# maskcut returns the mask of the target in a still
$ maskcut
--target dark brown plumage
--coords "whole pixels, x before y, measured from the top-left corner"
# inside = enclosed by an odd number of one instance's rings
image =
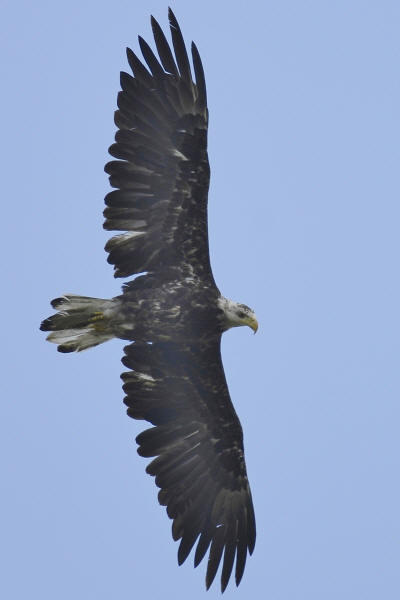
[[[122,375],[128,415],[135,419],[147,420],[154,426],[137,436],[138,454],[154,460],[146,468],[160,489],[158,497],[171,519],[173,539],[179,540],[178,563],[183,563],[195,545],[195,567],[209,551],[205,586],[210,587],[222,560],[221,589],[225,590],[236,560],[235,573],[236,585],[242,580],[247,554],[254,550],[256,532],[253,505],[245,467],[242,429],[230,399],[220,353],[221,335],[230,327],[248,325],[256,331],[257,323],[252,309],[223,298],[214,282],[209,259],[207,219],[207,199],[210,173],[207,152],[207,133],[208,117],[206,88],[202,64],[196,46],[192,44],[194,80],[180,28],[173,13],[169,10],[173,53],[157,21],[152,16],[151,21],[158,58],[144,39],[138,38],[146,67],[129,48],[126,55],[134,76],[122,72],[115,122],[118,128],[110,153],[116,159],[105,165],[113,190],[105,197],[105,229],[123,231],[107,242],[108,262],[115,266],[115,277],[140,276],[123,285],[123,294],[110,300],[70,295],[57,298],[52,304],[57,313],[42,322],[41,330],[51,332],[47,339],[56,343],[61,352],[80,351],[115,337],[129,340],[122,361],[129,370]]]

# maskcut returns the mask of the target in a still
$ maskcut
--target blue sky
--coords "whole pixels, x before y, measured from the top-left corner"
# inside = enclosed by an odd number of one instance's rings
[[[172,3],[187,42],[196,40],[205,66],[210,110],[210,246],[215,277],[224,295],[255,307],[261,327],[255,337],[245,328],[225,334],[223,356],[232,398],[244,428],[247,462],[257,517],[258,539],[239,590],[230,585],[224,597],[278,600],[397,599],[400,593],[399,362],[400,84],[400,4],[394,1],[178,2]],[[204,599],[204,565],[178,567],[168,519],[156,499],[156,488],[136,450],[134,438],[144,426],[125,417],[120,379],[123,342],[116,340],[79,355],[60,355],[38,330],[40,320],[50,314],[49,300],[65,291],[107,297],[119,294],[120,281],[114,279],[102,248],[108,236],[102,229],[103,196],[110,190],[103,168],[114,133],[113,116],[121,69],[127,69],[125,46],[138,50],[137,33],[150,40],[149,13],[167,25],[167,3],[156,1],[30,2],[3,0],[1,31],[2,206],[3,364],[0,437],[2,528],[0,593],[5,599],[129,599],[139,596]],[[218,583],[208,593],[208,599],[220,597]]]

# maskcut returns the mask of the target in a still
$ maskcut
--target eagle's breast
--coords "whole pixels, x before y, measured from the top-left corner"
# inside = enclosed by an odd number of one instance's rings
[[[170,281],[158,287],[153,287],[145,292],[141,290],[137,293],[133,290],[119,297],[119,302],[115,309],[114,328],[119,337],[130,340],[151,341],[170,341],[190,343],[220,335],[223,330],[223,315],[218,302],[219,294],[215,287],[207,284],[199,279],[191,279]]]

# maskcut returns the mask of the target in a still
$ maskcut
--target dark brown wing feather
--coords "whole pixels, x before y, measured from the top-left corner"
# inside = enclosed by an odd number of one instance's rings
[[[122,374],[129,415],[136,419],[146,419],[156,426],[142,432],[137,438],[139,455],[146,457],[157,457],[147,466],[147,472],[155,477],[155,482],[160,489],[159,502],[166,506],[169,517],[173,519],[172,534],[175,540],[181,540],[178,552],[179,565],[185,560],[196,542],[195,563],[196,567],[210,548],[206,579],[207,588],[211,585],[222,559],[221,587],[223,592],[228,583],[236,556],[236,585],[241,581],[248,551],[251,555],[254,548],[256,533],[253,507],[244,458],[242,429],[230,399],[220,354],[220,338],[215,338],[206,345],[179,347],[172,343],[132,344],[126,347],[123,363],[133,371]]]
[[[114,115],[118,129],[115,140],[109,151],[117,160],[109,162],[104,169],[110,176],[111,186],[117,189],[106,196],[105,229],[125,232],[110,239],[105,248],[109,253],[108,262],[114,265],[116,277],[124,277],[147,271],[160,272],[171,266],[180,268],[183,273],[196,274],[213,282],[209,258],[207,220],[207,198],[209,182],[209,166],[207,154],[207,130],[208,118],[205,83],[202,65],[197,49],[192,44],[192,55],[196,82],[193,81],[188,57],[180,29],[173,12],[169,11],[170,25],[175,58],[157,21],[152,17],[152,27],[159,59],[145,41],[139,37],[139,43],[147,68],[129,48],[127,52],[128,60],[134,76],[121,72],[121,91],[118,96],[118,109]]]

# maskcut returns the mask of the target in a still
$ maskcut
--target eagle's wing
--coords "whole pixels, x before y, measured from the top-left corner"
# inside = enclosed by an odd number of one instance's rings
[[[182,273],[197,274],[204,279],[212,277],[209,258],[207,220],[207,198],[209,182],[209,166],[207,154],[207,129],[208,117],[205,82],[202,64],[196,47],[192,42],[192,54],[195,77],[193,82],[188,56],[179,26],[173,13],[168,10],[175,58],[157,21],[153,17],[151,22],[159,60],[144,40],[139,36],[140,47],[147,65],[148,70],[130,49],[126,51],[134,76],[121,72],[121,86],[115,120],[117,126],[116,141],[110,148],[110,154],[118,159],[107,164],[105,170],[110,176],[111,186],[118,189],[106,195],[105,229],[125,232],[110,239],[105,248],[109,253],[108,262],[114,265],[116,277],[124,277],[147,271],[165,271],[166,267],[178,266]]]
[[[255,543],[256,532],[253,506],[244,458],[242,429],[230,399],[220,353],[220,339],[216,338],[207,345],[180,347],[168,342],[151,344],[134,343],[126,347],[123,364],[133,370],[122,374],[126,395],[125,401],[130,417],[149,420],[155,427],[146,430],[137,437],[138,453],[145,457],[157,457],[147,466],[147,472],[156,477],[155,482],[160,487],[159,502],[166,506],[169,517],[173,519],[172,534],[175,540],[181,539],[178,554],[179,565],[185,560],[198,539],[194,562],[196,567],[210,547],[206,579],[207,588],[211,585],[224,552],[221,580],[222,592],[228,583],[236,555],[236,585],[240,582],[245,566],[247,552],[252,553]]]

